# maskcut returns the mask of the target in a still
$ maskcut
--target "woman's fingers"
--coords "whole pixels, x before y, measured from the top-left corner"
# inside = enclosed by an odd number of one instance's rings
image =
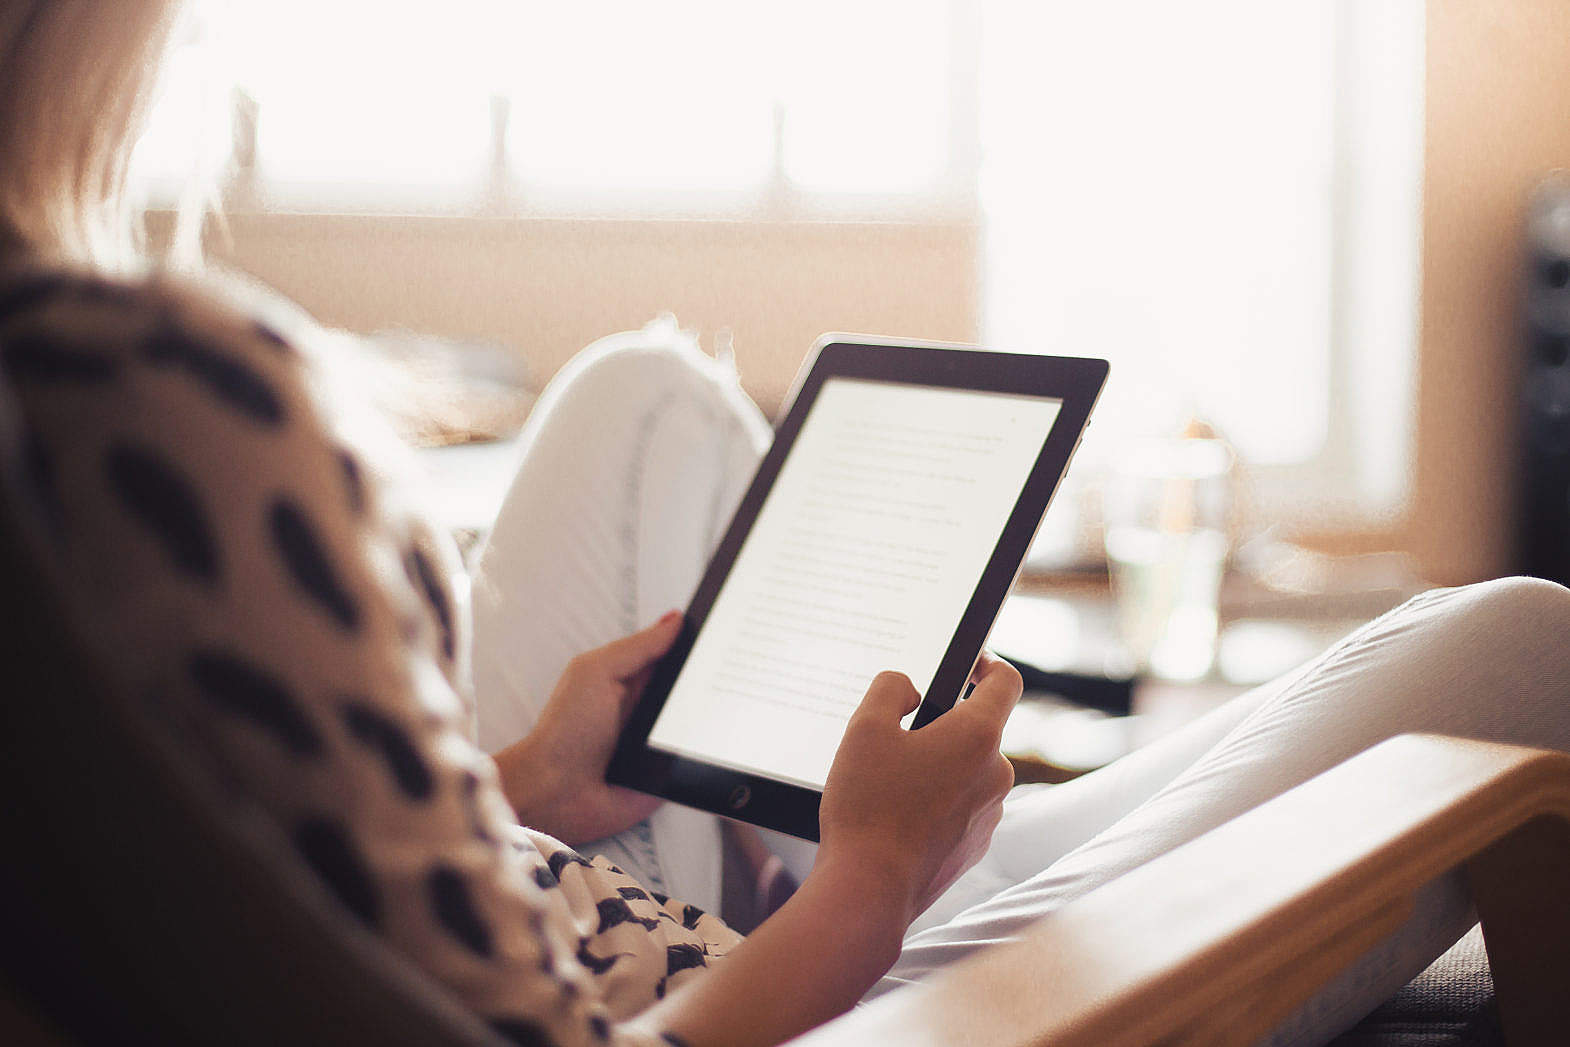
[[[981,715],[999,731],[1022,694],[1022,679],[1016,667],[984,651],[982,657],[988,663],[975,675],[975,688],[960,708],[970,710],[969,715]]]
[[[968,682],[972,684],[977,683],[987,670],[993,666],[1003,662],[1001,658],[989,649],[982,648],[972,669]]]
[[[651,626],[595,650],[588,655],[605,671],[618,680],[624,680],[641,672],[666,653],[678,634],[682,615],[676,611],[670,611]]]
[[[972,715],[979,714],[996,725],[998,731],[1020,696],[1022,685],[1018,671],[1010,664],[983,648],[972,671],[971,680],[975,687],[964,705],[970,706],[980,698],[980,705]],[[887,670],[874,678],[858,711],[880,720],[900,719],[912,712],[919,706],[922,697],[905,674]]]
[[[855,714],[855,718],[865,717],[875,721],[896,722],[916,709],[920,703],[921,697],[906,674],[892,671],[885,671],[879,673],[872,681],[865,696]]]

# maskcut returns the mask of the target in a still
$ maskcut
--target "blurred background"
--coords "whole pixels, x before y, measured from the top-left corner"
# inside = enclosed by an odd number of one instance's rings
[[[1219,508],[1203,526],[1220,533],[1220,670],[1206,660],[1201,674],[1224,677],[1230,624],[1298,619],[1333,623],[1228,679],[1234,686],[1295,659],[1421,585],[1470,581],[1520,569],[1526,301],[1532,280],[1527,227],[1532,190],[1570,155],[1570,9],[1557,0],[1368,0],[1023,2],[947,0],[548,4],[515,0],[450,0],[440,5],[382,0],[200,0],[136,164],[155,242],[173,236],[173,210],[194,185],[215,185],[223,215],[204,230],[210,254],[299,300],[324,323],[367,335],[416,374],[423,355],[537,390],[572,353],[594,339],[671,312],[710,349],[732,348],[747,390],[772,414],[815,337],[829,329],[961,341],[1031,352],[1106,356],[1114,364],[1108,392],[1033,556],[1025,592],[1106,601],[1109,514],[1137,514],[1109,495],[1134,448],[1185,434],[1224,450]],[[507,434],[527,407],[468,425],[461,416],[427,431],[431,443]],[[441,459],[434,472],[470,489],[493,486],[479,457]],[[1031,612],[1061,633],[1067,620],[1045,603]],[[1064,665],[1073,657],[1037,650],[1038,661]]]

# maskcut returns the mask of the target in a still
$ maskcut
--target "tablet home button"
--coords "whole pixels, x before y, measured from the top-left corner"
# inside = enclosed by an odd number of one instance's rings
[[[738,810],[744,807],[750,802],[751,796],[751,791],[749,787],[745,785],[738,785],[731,791],[729,799],[729,804],[732,809]]]

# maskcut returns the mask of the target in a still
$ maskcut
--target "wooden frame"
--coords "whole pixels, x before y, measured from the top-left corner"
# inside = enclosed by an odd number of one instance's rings
[[[1037,923],[1015,942],[988,949],[918,986],[880,999],[795,1041],[805,1047],[882,1043],[909,1045],[1034,1045],[1101,1047],[1153,1044],[1242,1045],[1253,1043],[1408,915],[1414,891],[1448,871],[1465,865],[1483,927],[1505,1030],[1512,1045],[1564,1043],[1570,1028],[1570,900],[1570,755],[1416,734],[1392,739],[1087,895]]]

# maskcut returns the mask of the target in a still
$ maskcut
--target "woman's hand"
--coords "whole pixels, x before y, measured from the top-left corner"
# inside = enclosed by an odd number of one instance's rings
[[[622,726],[646,684],[654,664],[668,650],[679,632],[681,615],[673,610],[645,630],[577,656],[568,663],[535,727],[527,737],[495,755],[505,794],[523,823],[571,844],[585,843],[621,831],[649,816],[662,802],[659,798],[608,784],[603,777]]]
[[[913,920],[984,853],[1001,816],[1002,802],[1013,783],[1013,769],[998,749],[1003,725],[1021,694],[1022,681],[1014,667],[984,651],[973,675],[975,687],[969,698],[918,731],[905,730],[899,721],[917,708],[921,697],[904,674],[885,672],[876,677],[849,723],[828,777],[820,814],[820,864],[849,863],[878,870],[901,888]]]
[[[650,1036],[666,1030],[688,1043],[746,1047],[778,1043],[848,1010],[895,960],[907,924],[985,851],[1013,775],[998,746],[1003,723],[1021,693],[1021,680],[1014,668],[984,652],[973,677],[976,687],[970,698],[919,731],[905,731],[898,721],[918,706],[919,696],[905,676],[888,672],[877,677],[848,726],[831,770],[820,811],[821,846],[815,867],[794,896],[702,979],[694,979],[634,1020]]]

